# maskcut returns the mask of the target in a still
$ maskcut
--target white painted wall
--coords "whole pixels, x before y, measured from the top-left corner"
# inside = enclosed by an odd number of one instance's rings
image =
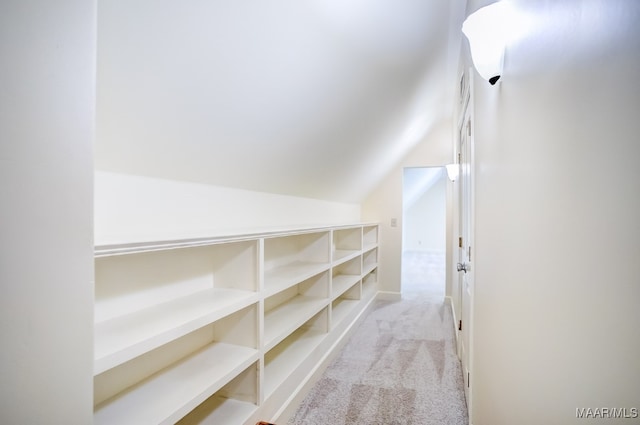
[[[84,425],[92,423],[93,306],[92,184],[95,85],[96,1],[66,0],[51,2],[5,0],[0,3],[0,55],[3,64],[0,70],[0,263],[0,424],[73,424]]]
[[[404,238],[403,251],[413,251],[437,253],[445,253],[446,246],[445,242],[446,232],[446,200],[447,178],[443,168],[433,185],[418,198],[415,203],[404,211],[403,224]]]
[[[265,193],[194,183],[97,171],[95,177],[95,239],[97,245],[106,244],[208,236],[223,234],[245,233],[287,227],[338,224],[360,221],[360,205]]]
[[[424,140],[403,159],[397,168],[392,171],[382,183],[367,198],[362,205],[362,214],[363,220],[380,222],[380,269],[379,279],[382,290],[393,293],[399,294],[401,283],[402,227],[402,187],[403,171],[405,167],[432,166],[440,166],[453,162],[452,123],[447,120],[442,122],[432,130]],[[391,219],[397,219],[397,227],[391,227]],[[451,239],[447,235],[447,242]]]
[[[507,48],[502,83],[494,87],[476,79],[476,226],[474,375],[471,379],[474,394],[473,425],[605,423],[636,423],[639,419],[576,419],[576,408],[640,408],[640,308],[640,280],[636,265],[640,252],[640,166],[640,132],[640,85],[637,81],[640,71],[640,2],[620,0],[562,1],[517,1],[535,21],[530,34]],[[471,1],[474,9],[482,2]]]

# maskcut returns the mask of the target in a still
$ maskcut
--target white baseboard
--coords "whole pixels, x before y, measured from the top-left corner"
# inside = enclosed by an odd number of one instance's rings
[[[454,334],[456,342],[456,353],[459,359],[461,358],[460,342],[459,338],[459,334],[457,326],[459,319],[458,315],[455,309],[452,298],[449,295],[444,298],[451,308],[452,316],[454,327]]]
[[[457,322],[457,316],[453,302],[452,298],[449,296],[445,296],[445,301],[451,308],[453,319],[454,327]],[[455,335],[456,339],[458,338],[457,332]]]
[[[399,292],[383,291],[379,291],[377,295],[377,299],[388,301],[399,301],[403,298],[401,298],[401,293]]]

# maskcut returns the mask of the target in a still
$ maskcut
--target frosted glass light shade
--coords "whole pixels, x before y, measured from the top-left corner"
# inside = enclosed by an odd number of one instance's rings
[[[467,17],[461,29],[469,41],[473,63],[480,76],[494,85],[502,74],[504,54],[506,44],[512,24],[510,20],[512,15],[510,4],[506,1],[500,1],[479,9]]]

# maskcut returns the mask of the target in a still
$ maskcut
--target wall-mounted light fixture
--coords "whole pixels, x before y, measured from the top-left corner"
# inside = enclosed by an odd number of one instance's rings
[[[503,0],[479,9],[467,17],[461,29],[469,41],[473,64],[480,75],[486,80],[493,85],[499,80],[502,74],[505,47],[514,24],[512,8],[508,0]]]
[[[452,182],[456,182],[454,181],[457,180],[459,173],[459,164],[455,163],[453,164],[449,164],[445,165],[448,177]]]

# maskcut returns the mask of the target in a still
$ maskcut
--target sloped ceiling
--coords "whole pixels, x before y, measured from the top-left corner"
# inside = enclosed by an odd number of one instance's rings
[[[360,202],[415,144],[424,139],[432,127],[450,117],[456,77],[460,24],[464,10],[464,0],[269,0],[110,0],[98,2],[98,48],[96,168],[103,170],[197,182],[260,191],[347,202]]]
[[[411,207],[428,191],[441,179],[445,177],[445,171],[444,167],[413,167],[411,168],[405,168],[403,175],[403,211],[407,211]]]

